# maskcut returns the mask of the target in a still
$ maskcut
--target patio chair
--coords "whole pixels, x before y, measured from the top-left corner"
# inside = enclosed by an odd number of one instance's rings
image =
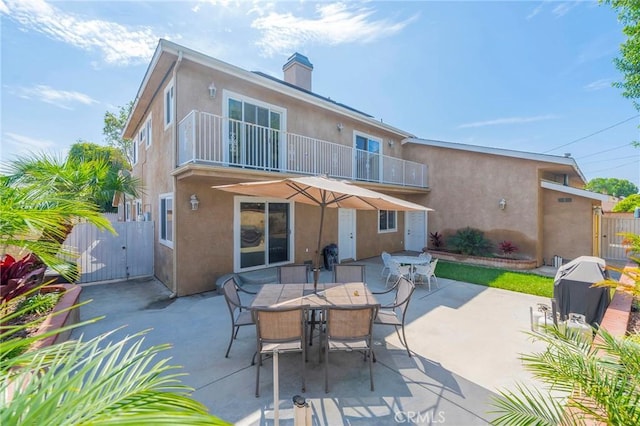
[[[350,352],[355,350],[364,352],[365,362],[368,358],[370,378],[370,385],[371,391],[374,391],[374,384],[372,368],[373,353],[372,344],[372,337],[373,321],[376,316],[379,305],[361,305],[363,306],[333,307],[325,310],[324,314],[326,319],[326,328],[324,349],[325,353],[325,392],[328,393],[329,389],[328,381],[329,359],[329,352],[334,351],[345,351]]]
[[[226,352],[225,357],[228,358],[233,341],[237,336],[240,327],[254,324],[250,310],[249,305],[243,305],[241,301],[239,292],[253,295],[254,294],[243,289],[237,285],[232,275],[222,285],[223,292],[231,317],[231,335],[228,347]]]
[[[401,265],[397,262],[392,259],[388,261],[389,272],[387,278],[385,282],[385,286],[388,287],[391,277],[395,277],[394,284],[399,278],[404,277],[410,279],[412,276],[411,265]]]
[[[435,267],[436,269],[438,259],[433,259],[430,264],[424,265],[416,265],[416,268],[414,272],[414,282],[419,282],[424,283],[425,278],[428,283],[428,290],[431,291],[431,278],[434,278],[437,287],[439,287],[435,273]]]
[[[253,308],[252,313],[256,325],[258,362],[256,369],[256,397],[259,397],[260,368],[262,364],[262,355],[266,354],[297,352],[302,353],[302,391],[305,392],[305,364],[307,360],[306,343],[306,322],[308,306],[282,306],[276,307]]]
[[[423,258],[430,262],[432,258],[432,255],[426,252],[421,252],[418,256],[419,258]]]
[[[410,281],[403,277],[398,280],[396,287],[396,294],[393,302],[388,305],[382,305],[378,311],[374,321],[375,324],[384,325],[390,325],[394,326],[400,341],[407,351],[410,358],[411,354],[404,330],[407,310],[411,297],[415,289],[415,285]],[[403,331],[401,337],[398,327]]]
[[[336,283],[365,282],[365,265],[349,264],[338,264],[334,265],[333,276],[333,282]]]
[[[309,282],[309,267],[305,264],[300,265],[289,265],[279,266],[277,269],[277,282],[281,284],[303,284]]]
[[[389,261],[391,260],[391,256],[388,252],[384,251],[381,254],[382,261],[383,263],[383,267],[381,271],[381,276],[384,276],[384,272],[389,270]]]

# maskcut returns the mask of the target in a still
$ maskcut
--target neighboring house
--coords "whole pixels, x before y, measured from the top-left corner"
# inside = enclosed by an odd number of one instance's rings
[[[181,296],[213,289],[217,278],[224,273],[255,270],[276,265],[311,261],[316,247],[320,208],[278,200],[240,196],[212,189],[216,185],[246,181],[269,180],[304,174],[322,174],[355,182],[359,185],[426,205],[428,191],[427,166],[403,159],[402,140],[413,135],[390,126],[370,116],[311,92],[312,65],[304,55],[294,54],[284,66],[284,81],[256,72],[249,72],[168,41],[161,39],[141,85],[123,135],[135,140],[133,174],[143,180],[145,193],[139,203],[140,213],[132,206],[124,210],[134,220],[141,215],[157,223],[155,259],[155,276]],[[377,256],[383,250],[422,249],[426,240],[426,216],[424,212],[327,210],[322,246],[337,242],[340,260]],[[192,210],[191,197],[198,202],[197,210]]]
[[[601,203],[609,200],[610,196],[583,190],[586,181],[574,159],[569,156],[556,156],[414,138],[408,138],[403,141],[404,156],[426,164],[429,169],[431,191],[428,198],[429,206],[436,210],[429,214],[429,232],[438,232],[448,236],[459,229],[469,226],[484,231],[486,237],[496,243],[505,240],[513,242],[519,249],[519,253],[537,260],[538,265],[551,264],[555,255],[570,259],[583,255],[599,255],[599,235]]]
[[[145,75],[122,136],[135,140],[133,174],[142,179],[146,193],[121,211],[130,219],[156,221],[155,276],[180,296],[214,289],[217,277],[227,273],[258,270],[283,264],[311,262],[316,248],[320,208],[280,200],[241,196],[212,189],[214,185],[306,175],[324,174],[434,208],[428,223],[425,212],[327,210],[322,245],[338,243],[340,260],[378,256],[382,251],[419,250],[428,243],[428,230],[449,233],[466,226],[481,228],[492,239],[511,239],[526,254],[542,262],[557,254],[568,258],[592,253],[592,207],[600,203],[598,195],[567,186],[583,187],[584,179],[572,158],[521,153],[422,140],[359,111],[312,92],[312,65],[305,56],[295,53],[283,67],[284,81],[259,72],[249,72],[166,40],[161,40]],[[507,202],[504,211],[497,206],[502,197]]]

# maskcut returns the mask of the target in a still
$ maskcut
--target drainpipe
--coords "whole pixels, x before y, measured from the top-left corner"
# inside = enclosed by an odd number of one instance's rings
[[[183,52],[179,50],[177,62],[174,68],[172,77],[174,90],[173,105],[173,122],[172,141],[172,162],[174,168],[176,166],[178,133],[177,112],[178,89],[177,72],[181,64],[183,56]],[[176,191],[177,176],[173,176],[173,196],[174,231],[173,252],[172,256],[173,260],[172,276],[173,274],[172,285],[172,292],[169,296],[171,300],[177,296],[177,259],[178,239],[176,238],[176,234],[178,214]]]

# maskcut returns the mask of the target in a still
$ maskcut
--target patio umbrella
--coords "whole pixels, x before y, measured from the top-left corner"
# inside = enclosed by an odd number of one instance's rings
[[[314,263],[314,290],[317,289],[318,278],[320,265],[320,255],[325,208],[346,208],[364,210],[430,211],[432,209],[378,192],[359,187],[346,182],[328,178],[324,176],[308,176],[270,181],[260,181],[218,186],[212,188],[247,195],[279,198],[312,205],[320,206],[320,219],[317,248]]]

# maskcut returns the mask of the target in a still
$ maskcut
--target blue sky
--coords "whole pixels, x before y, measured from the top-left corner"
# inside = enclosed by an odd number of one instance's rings
[[[614,11],[593,1],[442,2],[420,1],[315,2],[185,1],[84,1],[0,0],[1,38],[1,159],[32,151],[63,152],[79,138],[103,144],[104,113],[134,99],[159,38],[165,38],[245,69],[261,71],[282,78],[282,66],[295,50],[307,56],[313,64],[313,90],[423,138],[557,155],[571,153],[587,178],[616,177],[640,183],[640,149],[632,148],[631,141],[640,140],[638,111],[610,84],[621,78],[612,61],[624,39]]]

